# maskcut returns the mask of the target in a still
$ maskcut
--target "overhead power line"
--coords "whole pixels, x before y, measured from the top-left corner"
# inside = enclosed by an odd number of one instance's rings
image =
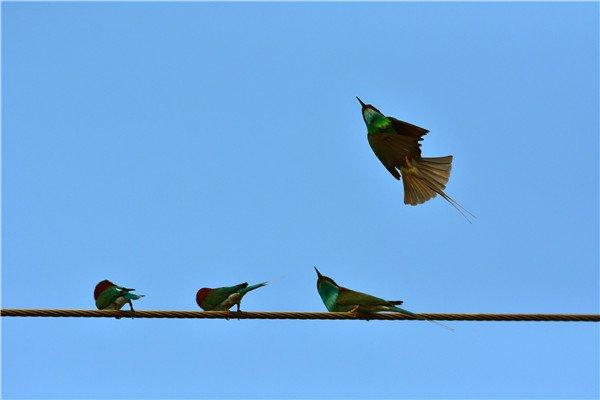
[[[427,313],[419,314],[415,317],[398,313],[356,314],[345,312],[242,312],[216,311],[141,311],[83,310],[33,309],[0,309],[1,317],[67,317],[110,318],[118,317],[129,318],[168,318],[191,319],[276,319],[299,320],[417,320],[422,319],[448,321],[520,321],[543,322],[600,322],[600,314],[481,314]]]

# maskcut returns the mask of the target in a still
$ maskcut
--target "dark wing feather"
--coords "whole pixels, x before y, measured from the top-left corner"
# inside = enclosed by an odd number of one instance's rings
[[[396,169],[405,164],[405,159],[407,156],[411,159],[419,158],[421,154],[419,139],[417,138],[400,135],[387,133],[371,133],[367,135],[368,141],[373,151],[377,157],[386,168],[396,179],[400,179],[400,174]]]
[[[393,129],[400,135],[411,137],[419,139],[422,139],[422,136],[426,135],[429,131],[425,129],[409,123],[396,119],[392,117],[386,117],[391,121]]]
[[[382,134],[368,134],[368,141],[374,153],[387,170],[390,172],[395,179],[399,180],[401,175],[395,167],[395,165],[385,148],[385,141]]]
[[[394,305],[402,305],[403,303],[403,301],[388,301],[389,304]]]

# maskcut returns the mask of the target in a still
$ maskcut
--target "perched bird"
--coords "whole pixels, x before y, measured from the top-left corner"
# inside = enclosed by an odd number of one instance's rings
[[[419,315],[399,307],[404,302],[399,300],[392,301],[386,300],[367,294],[351,290],[340,286],[332,279],[321,274],[317,268],[314,267],[318,277],[317,282],[317,289],[320,296],[328,311],[333,312],[339,312],[362,313],[367,314],[381,312],[396,312],[411,316],[417,319],[426,320],[449,329],[452,329],[444,325],[427,319]]]
[[[228,310],[235,305],[237,306],[237,310],[239,313],[241,301],[244,295],[253,290],[266,285],[268,282],[263,282],[249,287],[247,282],[242,283],[231,287],[209,288],[203,288],[199,289],[196,295],[196,301],[200,308],[206,311],[223,311]]]
[[[103,280],[96,285],[94,292],[94,297],[97,308],[101,310],[119,310],[127,303],[129,304],[131,311],[134,311],[132,303],[132,300],[137,300],[145,296],[132,293],[133,289],[119,286],[107,280]]]
[[[348,289],[340,286],[332,279],[321,274],[315,266],[315,268],[318,277],[317,282],[317,289],[321,298],[329,312],[349,312],[372,313],[383,311],[387,311],[398,312],[414,316],[416,315],[397,306],[402,304],[404,301],[389,301],[366,294]]]
[[[380,111],[370,104],[366,104],[357,96],[362,108],[362,115],[367,128],[367,137],[370,146],[377,157],[394,178],[398,180],[403,176],[404,196],[404,203],[414,206],[426,202],[439,194],[453,206],[470,222],[469,217],[476,217],[444,192],[450,175],[452,159],[451,155],[443,157],[427,158],[421,157],[420,142],[429,131],[425,129],[397,119],[383,115]]]

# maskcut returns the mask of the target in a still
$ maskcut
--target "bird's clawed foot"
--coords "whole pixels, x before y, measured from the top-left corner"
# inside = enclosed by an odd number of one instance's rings
[[[358,313],[359,305],[357,305],[352,308],[352,309],[347,312],[352,315],[352,317],[356,318],[358,315]]]
[[[128,303],[130,307],[130,312],[135,312],[135,311],[133,307],[132,301],[130,300],[129,299]],[[133,320],[133,317],[132,318]]]

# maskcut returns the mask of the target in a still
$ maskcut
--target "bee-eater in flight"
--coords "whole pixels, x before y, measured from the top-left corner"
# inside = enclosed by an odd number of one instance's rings
[[[444,192],[450,176],[453,157],[449,155],[444,157],[426,158],[421,156],[420,142],[429,131],[425,129],[383,114],[372,105],[364,103],[361,99],[357,98],[362,108],[362,116],[367,128],[367,137],[370,146],[377,157],[394,178],[398,180],[402,177],[404,188],[404,203],[414,206],[426,202],[439,194],[453,206],[470,222],[469,217],[476,217]]]

